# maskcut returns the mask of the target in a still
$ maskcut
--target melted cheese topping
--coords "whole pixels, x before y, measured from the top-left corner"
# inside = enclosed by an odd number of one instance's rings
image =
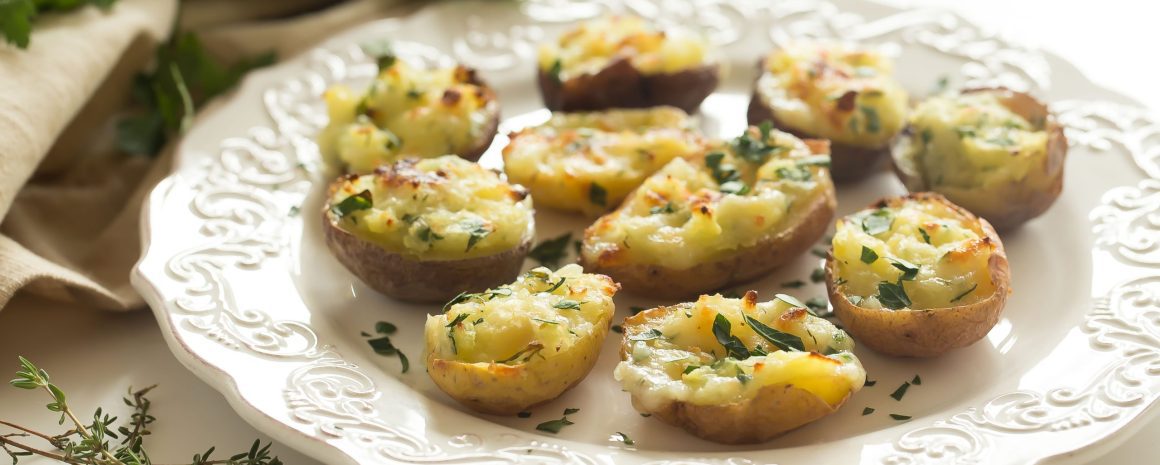
[[[660,107],[646,110],[619,110],[591,113],[557,113],[544,125],[525,129],[511,135],[511,142],[504,150],[504,169],[511,181],[528,186],[539,205],[594,214],[599,214],[618,204],[649,175],[655,172],[674,158],[688,157],[702,150],[703,143],[688,116],[677,108]],[[593,195],[594,190],[604,191],[604,195]]]
[[[929,187],[985,188],[992,185],[1010,182],[1034,182],[1042,184],[1051,179],[1027,175],[1037,166],[1042,166],[1047,155],[1048,134],[1043,127],[1043,121],[1031,122],[1006,107],[998,92],[978,92],[958,95],[947,95],[932,97],[919,104],[909,118],[912,132],[902,152],[905,159],[915,167]]]
[[[816,155],[801,140],[780,131],[773,131],[763,140],[757,128],[750,128],[744,135],[731,143],[717,142],[707,152],[688,159],[676,158],[649,178],[615,211],[601,218],[585,232],[582,254],[602,263],[647,263],[678,269],[687,269],[698,264],[721,259],[779,233],[803,217],[814,199],[833,189],[828,172],[829,154]]]
[[[443,315],[428,316],[424,332],[429,342],[434,341],[436,358],[473,363],[503,363],[513,365],[540,360],[548,360],[583,339],[592,337],[600,327],[606,332],[614,312],[613,296],[619,288],[609,277],[595,274],[585,274],[579,265],[572,264],[563,267],[554,273],[543,267],[525,273],[513,284],[458,298]]]
[[[625,336],[632,346],[627,360],[618,363],[613,375],[629,393],[648,410],[656,410],[672,400],[701,405],[721,405],[753,398],[762,387],[785,383],[809,391],[832,405],[837,405],[850,394],[860,389],[865,381],[865,371],[852,353],[854,342],[833,324],[779,298],[770,302],[756,303],[756,292],[750,291],[743,299],[729,299],[719,295],[701,296],[697,302],[668,307],[664,315],[625,327]],[[751,354],[759,347],[769,355],[754,355],[740,360],[730,355],[714,334],[714,323],[719,314],[729,320],[731,334],[737,336]],[[783,351],[761,336],[745,321],[746,315],[775,330],[795,336],[801,340],[805,351]]]
[[[708,62],[709,46],[707,40],[686,30],[678,28],[660,29],[655,25],[635,16],[612,16],[581,23],[575,28],[561,35],[556,42],[542,44],[539,49],[539,65],[541,70],[557,74],[562,81],[584,74],[595,74],[618,60],[630,60],[633,67],[645,75],[677,72],[703,66]]]
[[[881,300],[881,283],[901,284],[912,304],[908,308],[916,310],[968,305],[987,298],[994,293],[988,262],[994,246],[986,237],[977,219],[968,218],[958,211],[941,202],[906,199],[900,205],[864,210],[838,220],[832,244],[839,290],[856,305],[866,308],[889,308]],[[917,274],[911,280],[902,280],[904,268],[918,268]],[[864,253],[864,248],[873,253]]]
[[[393,64],[381,70],[364,94],[357,94],[346,86],[336,85],[322,95],[328,106],[329,123],[319,136],[320,151],[329,163],[346,167],[349,172],[366,173],[380,165],[406,157],[428,157],[469,152],[484,137],[490,122],[498,116],[498,106],[488,91],[476,83],[474,72],[464,67],[424,70],[414,68],[401,60],[395,60]]]
[[[765,71],[757,82],[758,95],[773,111],[780,123],[795,131],[846,145],[875,148],[885,146],[903,127],[909,96],[893,76],[893,65],[889,59],[877,52],[841,44],[797,43],[771,53],[764,61]]]
[[[490,255],[512,249],[521,243],[534,232],[532,200],[521,186],[505,183],[497,173],[455,156],[449,155],[430,159],[406,159],[378,169],[371,175],[348,175],[331,193],[329,204],[332,213],[341,217],[339,223],[340,227],[366,240],[375,242],[388,250],[425,260],[457,259]]]

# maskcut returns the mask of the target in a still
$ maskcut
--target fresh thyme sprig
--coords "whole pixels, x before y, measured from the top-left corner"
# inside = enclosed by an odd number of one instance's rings
[[[82,422],[68,403],[66,393],[51,381],[48,373],[23,357],[19,357],[21,367],[9,384],[20,389],[45,391],[52,400],[45,408],[60,415],[58,425],[71,424],[71,429],[55,435],[40,432],[11,422],[0,420],[0,425],[15,431],[0,434],[0,449],[11,458],[13,465],[19,464],[20,459],[35,455],[68,464],[83,465],[154,465],[144,447],[144,437],[150,434],[149,427],[156,419],[149,412],[152,404],[146,396],[155,386],[129,392],[129,396],[123,399],[125,404],[134,409],[126,424],[117,425],[118,418],[110,415],[99,408],[93,414],[91,423]],[[270,444],[263,445],[256,439],[249,450],[231,456],[227,459],[210,459],[216,448],[212,447],[202,453],[194,455],[188,465],[283,465],[278,458],[269,454]],[[29,439],[43,441],[53,449],[47,450],[31,445]],[[115,444],[110,440],[119,440]]]

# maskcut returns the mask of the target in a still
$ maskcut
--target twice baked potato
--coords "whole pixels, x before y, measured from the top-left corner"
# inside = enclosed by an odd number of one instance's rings
[[[760,72],[749,105],[747,119],[752,126],[769,120],[779,129],[803,138],[829,139],[831,143],[832,177],[837,182],[857,180],[871,173],[877,161],[890,150],[890,142],[904,126],[908,100],[907,93],[893,75],[893,65],[890,59],[875,51],[841,43],[799,42],[773,51],[760,62]]]
[[[425,326],[425,360],[428,374],[441,390],[467,407],[486,413],[510,415],[555,398],[581,381],[593,367],[610,326],[614,310],[613,297],[619,286],[606,276],[586,273],[573,263],[553,272],[543,267],[528,271],[513,283],[478,293],[459,295],[445,307],[445,314],[429,316]]]
[[[838,220],[831,250],[825,265],[827,288],[834,311],[847,331],[861,344],[883,353],[898,356],[931,357],[972,344],[985,336],[997,322],[1009,294],[1010,284],[1008,262],[1002,242],[990,224],[935,193],[920,193],[907,196],[887,198],[866,209]]]
[[[720,81],[721,67],[712,56],[712,50],[706,38],[680,28],[661,29],[643,19],[633,16],[611,16],[581,23],[575,28],[563,34],[555,41],[540,45],[538,56],[537,80],[546,108],[555,111],[588,111],[612,108],[634,108],[667,105],[679,108],[689,113],[695,112],[703,100],[714,91]]]
[[[365,174],[381,165],[407,157],[425,158],[454,154],[473,161],[478,159],[490,145],[497,132],[500,113],[498,102],[492,89],[478,77],[474,70],[463,66],[433,69],[419,69],[401,59],[389,55],[379,57],[379,72],[364,94],[358,94],[345,85],[332,86],[322,95],[328,107],[329,122],[317,138],[324,161],[347,172]]]
[[[955,203],[986,219],[1000,231],[1012,229],[1041,214],[1051,206],[1062,191],[1064,166],[1068,145],[1062,126],[1058,124],[1046,105],[1027,94],[1003,88],[968,89],[960,93],[935,96],[920,103],[909,116],[909,126],[895,144],[892,154],[896,173],[911,192],[930,191],[941,193]]]
[[[586,269],[611,276],[631,292],[660,297],[688,297],[759,277],[803,254],[823,234],[833,216],[836,204],[834,189],[828,173],[829,157],[825,142],[801,140],[768,127],[750,127],[736,140],[712,142],[706,152],[695,157],[675,159],[651,176],[614,211],[602,217],[585,230],[579,261]]]
[[[613,375],[631,396],[634,408],[704,439],[731,444],[764,442],[832,413],[865,384],[865,371],[852,353],[853,341],[830,322],[812,315],[795,298],[779,295],[774,301],[758,303],[756,291],[749,291],[739,300],[704,294],[695,302],[647,310],[626,319],[619,363]]]
[[[673,159],[687,157],[702,151],[704,142],[687,114],[676,107],[657,107],[648,109],[629,109],[587,113],[556,113],[543,125],[527,128],[510,135],[511,141],[503,150],[504,170],[511,181],[528,187],[540,208],[544,206],[596,215],[616,206],[647,177]]]
[[[407,158],[379,168],[369,175],[349,174],[330,185],[327,204],[322,211],[326,244],[337,259],[350,271],[375,290],[401,300],[424,302],[443,302],[464,291],[477,291],[508,282],[518,274],[534,236],[534,213],[531,198],[522,186],[508,184],[496,173],[451,154],[439,158],[420,159]]]

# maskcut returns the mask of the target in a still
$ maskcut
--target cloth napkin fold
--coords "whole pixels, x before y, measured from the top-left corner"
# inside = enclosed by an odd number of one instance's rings
[[[0,43],[0,168],[0,309],[19,291],[115,311],[141,308],[144,302],[128,283],[129,271],[140,254],[139,217],[143,198],[169,172],[172,144],[156,159],[119,154],[114,143],[116,120],[128,103],[133,76],[147,67],[157,45],[167,39],[178,16],[180,29],[197,32],[210,54],[227,62],[273,50],[282,58],[292,56],[320,40],[362,21],[412,12],[418,2],[402,0],[355,0],[333,6],[333,0],[282,0],[278,2],[240,2],[232,0],[196,0],[179,3],[175,0],[119,0],[109,12],[90,7],[64,14],[49,14],[38,18],[27,51]],[[198,113],[213,112],[212,104]]]

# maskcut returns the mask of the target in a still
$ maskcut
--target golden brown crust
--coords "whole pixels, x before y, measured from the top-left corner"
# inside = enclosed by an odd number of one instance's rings
[[[1045,104],[1028,94],[1001,87],[966,89],[962,93],[1001,92],[1006,94],[1001,100],[1007,108],[1031,122],[1043,121],[1043,127],[1048,135],[1046,155],[1038,171],[1028,175],[1048,178],[1050,182],[1044,190],[1029,189],[1025,182],[1015,181],[987,187],[987,191],[981,195],[958,195],[945,189],[939,190],[961,206],[988,220],[998,231],[1009,231],[1042,214],[1052,205],[1062,192],[1065,159],[1068,151],[1068,141],[1063,129]],[[893,170],[910,192],[928,191],[936,188],[928,184],[919,173],[908,172],[899,162],[903,154],[896,144],[892,154]],[[907,127],[904,131],[904,137],[913,130]]]
[[[881,147],[873,148],[859,147],[830,141],[831,175],[835,182],[843,183],[861,180],[876,171],[879,160],[890,152],[891,144],[886,144]],[[767,122],[771,122],[775,128],[793,135],[801,139],[819,138],[817,135],[809,134],[796,130],[778,119],[772,108],[767,105],[755,88],[751,97],[747,112],[748,124],[754,126]]]
[[[979,218],[935,193],[916,193],[911,195],[885,199],[874,204],[875,208],[897,205],[906,199],[944,203],[968,218],[978,219],[985,241],[995,244],[988,264],[994,291],[988,298],[971,304],[938,309],[908,310],[873,309],[860,307],[851,302],[835,283],[836,278],[835,261],[832,250],[828,253],[825,265],[827,291],[835,312],[845,328],[858,343],[887,355],[917,357],[934,357],[954,349],[968,346],[983,338],[997,322],[1010,292],[1009,266],[1004,247],[997,233],[987,220]]]
[[[845,402],[848,396],[834,406],[812,393],[789,384],[782,383],[763,387],[754,397],[743,401],[720,405],[700,405],[679,401],[670,401],[655,409],[646,408],[634,395],[632,400],[634,408],[639,412],[648,413],[666,423],[681,428],[698,437],[725,444],[748,444],[765,442],[837,411]],[[620,360],[627,360],[632,344],[628,337],[636,332],[635,327],[648,324],[649,320],[661,318],[682,306],[652,308],[625,319],[625,329],[620,348]]]
[[[642,108],[668,105],[682,109],[687,113],[695,113],[703,100],[714,91],[720,81],[720,65],[712,64],[673,73],[643,74],[626,58],[615,61],[595,74],[586,74],[570,78],[562,82],[540,68],[537,72],[537,80],[545,105],[549,110],[570,112],[579,111],[595,111],[613,108]]]
[[[824,193],[820,195],[796,218],[786,218],[792,221],[801,221],[773,236],[763,239],[754,246],[740,249],[729,256],[715,261],[700,263],[688,269],[677,269],[651,264],[629,262],[617,257],[602,256],[596,257],[590,256],[585,247],[579,258],[579,263],[587,270],[608,275],[621,284],[626,291],[651,297],[674,298],[694,297],[699,294],[756,279],[789,262],[808,250],[827,231],[836,209],[836,200],[833,186],[828,176],[824,176],[825,181]],[[599,222],[585,230],[585,241],[594,234],[592,230]]]
[[[339,218],[325,205],[321,213],[325,243],[333,255],[353,274],[373,289],[388,296],[404,301],[444,303],[462,292],[477,292],[510,282],[518,275],[532,242],[532,234],[528,233],[518,246],[494,255],[456,260],[420,260],[387,250],[344,229],[338,224]],[[330,187],[331,192],[339,186],[337,182]]]

